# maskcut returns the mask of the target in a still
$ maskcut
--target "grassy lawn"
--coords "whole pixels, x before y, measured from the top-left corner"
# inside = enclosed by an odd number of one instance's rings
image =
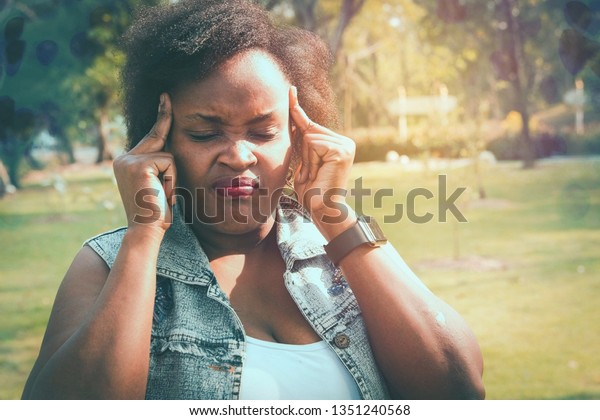
[[[472,167],[408,173],[398,166],[372,162],[355,166],[354,178],[362,177],[365,189],[393,188],[393,197],[384,198],[381,206],[376,206],[371,196],[361,200],[364,211],[375,216],[401,254],[428,286],[457,309],[467,320],[479,338],[486,364],[485,379],[488,399],[600,398],[600,158],[560,161],[543,161],[534,170],[522,171],[518,163],[504,163],[483,168],[482,179],[487,195],[485,200],[478,200]],[[88,173],[74,172],[66,176],[66,190],[61,194],[54,187],[32,182],[21,192],[0,201],[0,399],[19,398],[26,377],[35,359],[56,290],[71,260],[85,239],[95,234],[122,224],[124,220],[115,186],[107,169]],[[456,204],[468,222],[459,224],[449,212],[446,223],[439,222],[438,199],[438,176],[441,172],[447,174],[447,197],[458,187],[467,187]],[[412,222],[406,215],[408,191],[417,187],[427,188],[435,195],[433,199],[417,198],[416,215],[433,214],[433,221],[421,224]],[[397,223],[382,223],[385,217],[394,215],[394,204],[403,204],[404,216]]]

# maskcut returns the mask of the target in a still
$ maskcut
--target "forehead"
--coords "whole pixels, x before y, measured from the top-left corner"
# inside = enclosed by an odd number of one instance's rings
[[[249,77],[275,83],[280,82],[287,82],[287,79],[281,69],[275,58],[267,52],[260,50],[249,50],[237,54],[220,64],[205,80],[216,79],[226,80],[232,82],[238,82],[242,83]]]
[[[180,86],[173,94],[173,100],[175,107],[183,108],[187,111],[192,108],[198,112],[202,112],[227,118],[232,118],[236,116],[246,117],[261,113],[280,110],[287,112],[288,102],[288,93],[290,84],[274,58],[264,51],[252,50],[240,53],[224,62],[204,79]]]

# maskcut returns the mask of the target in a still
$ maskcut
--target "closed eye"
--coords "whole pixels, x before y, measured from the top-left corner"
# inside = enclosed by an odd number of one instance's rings
[[[189,133],[189,137],[194,141],[199,142],[206,142],[217,139],[222,134],[219,132],[203,132],[201,133]]]
[[[278,131],[264,131],[259,132],[252,132],[248,133],[249,137],[253,139],[256,139],[260,141],[269,141],[275,139],[279,133],[278,132]]]

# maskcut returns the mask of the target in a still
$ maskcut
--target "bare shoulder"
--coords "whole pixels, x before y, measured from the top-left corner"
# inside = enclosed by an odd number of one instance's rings
[[[88,246],[84,246],[75,257],[64,278],[57,293],[49,321],[43,345],[46,345],[47,339],[53,336],[71,335],[81,324],[87,314],[91,309],[102,289],[110,272],[109,268],[99,255]]]
[[[58,290],[50,316],[38,358],[31,373],[24,391],[24,398],[27,394],[30,382],[34,381],[38,373],[52,356],[85,322],[103,288],[109,274],[110,270],[106,263],[96,252],[86,245],[77,254],[67,272]]]

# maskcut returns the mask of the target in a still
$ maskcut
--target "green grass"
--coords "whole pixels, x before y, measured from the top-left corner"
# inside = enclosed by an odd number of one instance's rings
[[[468,222],[458,224],[449,213],[447,223],[438,223],[437,204],[437,172],[405,172],[398,166],[371,163],[354,166],[353,177],[363,177],[365,187],[374,189],[394,187],[394,198],[384,198],[384,208],[375,208],[370,198],[363,199],[364,211],[382,220],[392,213],[394,203],[406,204],[406,194],[414,187],[426,187],[436,195],[436,199],[417,198],[416,214],[421,215],[428,211],[435,215],[434,221],[423,224],[413,223],[405,216],[395,224],[380,223],[398,250],[428,286],[460,312],[475,331],[484,353],[487,396],[492,399],[600,399],[600,159],[581,159],[558,163],[541,161],[534,170],[522,171],[519,163],[504,163],[483,169],[483,182],[488,198],[483,202],[477,199],[472,167],[447,170],[449,195],[457,185],[468,187],[458,205]],[[0,399],[18,398],[27,375],[36,357],[56,290],[72,258],[86,238],[124,223],[116,189],[107,173],[69,178],[68,191],[62,196],[49,186],[29,185],[24,191],[0,201],[0,376]],[[474,256],[494,261],[502,265],[497,269],[488,269],[475,263],[455,268],[439,268],[435,262],[460,262]],[[111,210],[107,200],[118,205]]]
[[[123,220],[115,187],[110,178],[100,173],[99,177],[80,179],[75,178],[68,185],[66,193],[62,196],[54,188],[31,185],[17,194],[0,199],[0,306],[0,399],[10,399],[19,398],[26,378],[38,352],[56,290],[72,259],[86,238],[121,224]],[[117,206],[112,210],[108,210],[110,199]]]
[[[467,194],[476,190],[471,168],[448,171],[449,184],[469,186],[460,206],[469,223],[457,224],[450,216],[447,223],[414,224],[404,219],[396,225],[383,226],[399,251],[431,289],[455,307],[466,319],[477,335],[484,354],[487,397],[493,399],[600,398],[600,159],[558,163],[542,162],[535,170],[522,171],[519,163],[506,163],[484,170],[483,182],[488,196],[488,207]],[[437,174],[406,174],[388,166],[370,165],[357,170],[372,187],[396,185],[398,202],[405,202],[406,191],[415,186],[424,186],[435,192]],[[431,264],[418,264],[423,260],[436,260],[455,257],[455,237],[458,236],[458,258],[476,255],[504,262],[505,269],[487,271],[476,268],[457,270],[432,268]],[[416,213],[435,212],[435,205],[423,205]],[[376,209],[370,212],[381,217],[388,209],[378,213]]]

